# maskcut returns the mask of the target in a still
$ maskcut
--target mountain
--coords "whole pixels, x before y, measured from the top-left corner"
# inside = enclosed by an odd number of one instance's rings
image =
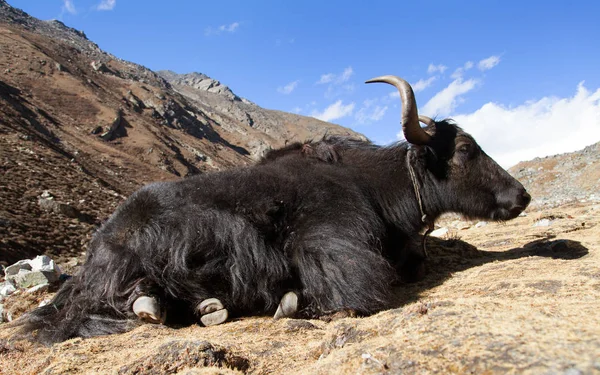
[[[533,197],[531,207],[540,209],[578,202],[584,203],[588,201],[596,202],[600,201],[600,141],[579,151],[539,158],[521,162],[509,169],[510,173],[521,182]]]
[[[361,136],[349,129],[307,117],[265,109],[236,95],[225,85],[200,73],[180,75],[166,71],[156,73],[140,65],[120,59],[103,51],[82,32],[69,27],[59,21],[40,21],[0,0],[0,145],[0,166],[2,174],[0,202],[0,261],[10,262],[33,254],[80,254],[95,226],[112,212],[119,202],[142,185],[151,181],[170,179],[252,163],[267,149],[281,146],[290,141],[318,138],[327,133]],[[58,206],[48,207],[40,197],[46,190]],[[65,211],[71,212],[70,220],[64,220]]]

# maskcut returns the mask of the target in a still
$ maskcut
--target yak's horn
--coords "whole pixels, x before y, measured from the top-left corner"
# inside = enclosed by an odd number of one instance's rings
[[[420,115],[418,117],[420,122],[425,124],[428,126],[432,127],[435,125],[435,121],[429,117],[428,116]]]
[[[430,142],[431,136],[424,131],[420,126],[418,113],[413,91],[409,83],[401,78],[396,76],[388,75],[386,76],[382,76],[368,80],[366,83],[381,82],[390,84],[395,86],[399,91],[402,103],[402,122],[403,132],[407,141],[412,144],[419,145],[424,145]]]

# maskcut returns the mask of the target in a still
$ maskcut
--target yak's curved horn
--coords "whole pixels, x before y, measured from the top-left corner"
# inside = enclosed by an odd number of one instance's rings
[[[435,121],[429,117],[428,116],[420,115],[419,114],[418,118],[420,122],[425,124],[428,126],[432,127],[435,125]]]
[[[403,132],[407,141],[412,144],[419,145],[424,145],[430,142],[431,136],[424,131],[420,126],[418,113],[415,99],[413,91],[409,83],[401,78],[396,76],[388,75],[374,78],[367,81],[365,83],[381,82],[390,84],[395,86],[399,91],[402,103],[402,122]]]

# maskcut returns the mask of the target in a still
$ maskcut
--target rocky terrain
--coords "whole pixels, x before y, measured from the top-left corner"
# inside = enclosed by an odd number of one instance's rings
[[[531,206],[535,208],[544,208],[555,207],[567,203],[582,202],[600,202],[600,141],[576,152],[534,159],[530,161],[521,162],[509,170],[512,175],[521,181],[531,194],[533,198]]]
[[[145,324],[125,334],[83,340],[78,338],[46,348],[19,338],[12,327],[0,324],[0,374],[15,374],[365,374],[587,374],[600,373],[600,165],[600,142],[577,152],[521,162],[510,170],[532,193],[533,203],[521,217],[505,223],[472,222],[450,215],[439,222],[435,236],[428,239],[427,277],[419,282],[396,287],[397,307],[373,316],[326,321],[249,317],[212,327],[173,327]],[[0,272],[0,320],[11,320],[49,299],[66,275],[77,272],[91,234],[127,195],[148,181],[171,179],[252,163],[264,150],[292,141],[318,137],[324,134],[354,134],[350,130],[309,118],[260,108],[223,84],[200,73],[155,72],[103,52],[82,33],[56,21],[40,21],[0,1],[0,248],[0,264],[7,266],[24,259],[32,259]],[[18,286],[12,291],[3,283],[3,273]],[[32,280],[41,280],[43,287],[35,287]]]

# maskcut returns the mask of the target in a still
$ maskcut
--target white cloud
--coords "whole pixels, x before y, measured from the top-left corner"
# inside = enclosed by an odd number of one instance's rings
[[[338,79],[338,83],[342,83],[348,81],[353,74],[354,73],[352,67],[345,68],[342,74]]]
[[[419,111],[421,113],[430,116],[448,116],[458,105],[464,101],[462,95],[474,89],[479,82],[477,79],[471,79],[464,81],[459,78],[450,83],[447,87],[434,95]]]
[[[427,72],[430,74],[432,74],[438,72],[442,74],[443,74],[447,67],[442,64],[437,65],[431,64],[429,64]]]
[[[95,8],[98,10],[113,10],[116,5],[116,0],[102,0],[100,4]]]
[[[285,95],[292,93],[295,89],[300,81],[298,80],[291,82],[284,86],[277,89],[277,91],[283,94],[287,94]]]
[[[431,85],[438,78],[437,76],[433,76],[429,78],[425,80],[426,79],[421,79],[415,83],[410,85],[412,87],[414,92],[418,92],[422,91]],[[400,96],[399,92],[398,90],[394,90],[387,95],[391,98],[399,98]]]
[[[479,61],[478,65],[478,69],[482,71],[483,71],[491,69],[495,66],[500,62],[500,57],[498,56],[491,56],[487,58],[480,61]]]
[[[341,84],[349,80],[354,73],[353,68],[351,67],[346,67],[342,73],[338,75],[333,73],[329,73],[321,75],[320,79],[315,84],[327,84],[325,83]]]
[[[238,28],[239,27],[239,23],[237,22],[235,22],[229,25],[221,25],[219,28],[220,31],[230,32],[231,33],[235,32]]]
[[[206,28],[205,33],[206,36],[214,35],[218,35],[224,32],[231,33],[233,33],[239,28],[240,24],[239,22],[234,22],[228,25],[222,25],[216,28],[210,27]]]
[[[427,79],[421,79],[415,83],[411,85],[413,89],[414,92],[418,92],[422,91],[431,85],[437,78],[436,76],[433,76]]]
[[[351,67],[346,67],[342,72],[338,74],[332,73],[323,74],[320,78],[315,84],[319,85],[323,84],[327,84],[327,89],[325,90],[324,97],[328,99],[331,99],[342,95],[346,95],[353,92],[355,89],[355,84],[351,82],[348,82],[354,73],[353,68]]]
[[[66,12],[67,12],[71,14],[77,14],[77,11],[72,0],[64,0],[62,9],[63,13]]]
[[[464,72],[473,68],[474,64],[472,61],[467,61],[463,66],[458,68],[452,73],[451,78],[454,79],[458,79],[463,77]]]
[[[313,111],[311,116],[323,121],[330,121],[334,120],[351,115],[355,107],[355,103],[351,103],[346,105],[343,104],[342,100],[339,100],[329,106],[322,112]]]
[[[298,107],[293,108],[292,112],[298,114],[302,112],[302,108],[301,108],[297,106]]]
[[[585,88],[583,82],[578,85],[575,96],[565,98],[545,97],[536,101],[530,101],[516,107],[508,107],[494,103],[487,103],[473,113],[453,116],[459,125],[472,134],[485,151],[505,168],[524,160],[577,150],[594,143],[600,141],[600,87],[594,93]]]
[[[360,124],[368,124],[377,121],[381,120],[385,114],[389,106],[381,105],[377,105],[378,99],[368,99],[363,102],[363,105],[360,109],[355,115],[356,121]]]
[[[327,74],[321,75],[321,76],[320,80],[315,84],[322,84],[329,83],[333,81],[335,77],[335,74],[331,73],[329,73]]]

